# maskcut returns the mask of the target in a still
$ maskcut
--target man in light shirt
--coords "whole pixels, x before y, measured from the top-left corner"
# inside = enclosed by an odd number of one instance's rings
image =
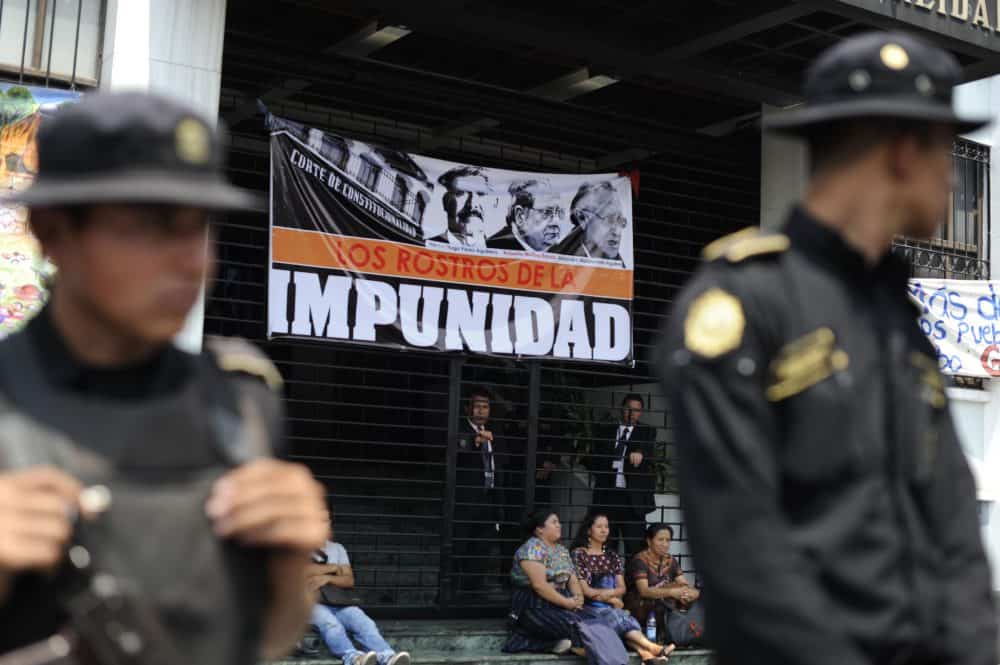
[[[319,602],[313,609],[310,622],[315,626],[332,654],[342,660],[344,665],[410,665],[410,654],[404,651],[396,652],[384,639],[374,621],[352,599],[357,595],[352,593],[355,586],[354,575],[346,549],[339,543],[335,542],[331,525],[330,536],[322,550],[316,552],[313,563],[307,573],[307,583],[310,590],[320,591]]]

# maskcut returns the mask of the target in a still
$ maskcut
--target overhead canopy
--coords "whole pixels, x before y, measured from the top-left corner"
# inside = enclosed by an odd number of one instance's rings
[[[266,102],[299,101],[313,106],[329,92],[327,82],[338,84],[358,70],[338,63],[363,57],[385,85],[398,85],[398,79],[378,67],[384,65],[524,93],[523,104],[488,105],[488,112],[476,112],[474,103],[457,104],[468,112],[457,113],[450,124],[432,127],[421,146],[425,150],[449,139],[512,134],[518,129],[506,116],[520,114],[524,104],[542,100],[614,112],[656,123],[648,128],[630,122],[619,148],[597,155],[596,169],[606,169],[658,153],[657,140],[670,136],[673,147],[682,134],[721,138],[743,130],[755,131],[762,104],[784,107],[798,102],[803,69],[818,53],[846,36],[867,30],[892,27],[912,30],[952,51],[959,59],[969,80],[1000,72],[1000,17],[994,0],[707,0],[685,3],[650,0],[578,0],[571,2],[441,0],[430,4],[408,0],[274,0],[232,3],[225,50],[227,76],[238,76],[243,65]],[[231,125],[252,119],[257,110],[250,94],[223,114]],[[274,80],[260,79],[260,66],[271,65]]]

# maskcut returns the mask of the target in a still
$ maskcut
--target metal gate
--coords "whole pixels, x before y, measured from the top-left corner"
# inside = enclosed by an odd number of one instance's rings
[[[315,69],[299,53],[253,47],[243,34],[227,34],[220,115],[236,124],[230,170],[235,182],[264,192],[268,171],[267,136],[260,117],[251,117],[262,80],[285,82],[293,93],[266,98],[272,112],[341,134],[443,158],[505,168],[578,172],[601,170],[593,155],[627,147],[623,133],[645,132],[657,155],[626,165],[642,179],[634,207],[636,230],[635,368],[548,362],[518,362],[419,352],[390,352],[335,345],[287,341],[264,342],[268,219],[263,215],[234,215],[220,221],[218,235],[219,275],[206,310],[206,333],[245,336],[260,343],[276,361],[286,380],[290,457],[307,463],[327,485],[337,538],[348,549],[366,605],[380,615],[496,614],[508,605],[504,586],[512,550],[523,540],[516,519],[540,492],[557,507],[570,539],[590,501],[589,474],[582,464],[593,442],[593,427],[615,419],[623,395],[637,391],[647,403],[643,421],[658,428],[657,472],[661,491],[671,492],[670,419],[648,358],[673,296],[698,263],[699,249],[714,238],[759,221],[759,157],[757,141],[734,142],[721,152],[715,143],[586,107],[547,102],[502,89],[365,60],[338,59],[334,68]],[[496,531],[488,548],[468,548],[486,532],[461,528],[472,520],[456,495],[457,430],[470,388],[484,384],[493,393],[491,425],[506,444],[505,468],[515,488],[500,516],[484,515],[477,520]],[[492,111],[504,120],[485,137],[464,138],[425,130],[454,124],[456,99],[471,113]],[[549,481],[538,477],[539,457],[557,461]],[[666,521],[678,521],[675,503],[662,508]],[[461,582],[474,574],[471,586]]]

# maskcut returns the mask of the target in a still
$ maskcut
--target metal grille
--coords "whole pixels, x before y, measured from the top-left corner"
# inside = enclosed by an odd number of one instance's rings
[[[338,539],[349,550],[365,605],[381,615],[498,613],[509,604],[506,584],[512,551],[524,538],[517,526],[521,512],[538,498],[556,504],[569,539],[590,501],[589,479],[583,462],[594,441],[587,431],[615,416],[617,403],[626,392],[640,392],[648,405],[642,421],[656,428],[660,490],[672,491],[669,416],[647,360],[673,296],[698,264],[700,248],[715,237],[758,222],[759,141],[732,142],[724,154],[706,140],[704,151],[690,151],[685,143],[632,166],[641,172],[641,190],[635,203],[636,253],[634,328],[637,363],[634,368],[551,362],[520,362],[287,341],[265,342],[267,223],[265,215],[234,215],[220,221],[218,234],[219,276],[206,308],[206,333],[240,335],[258,341],[277,362],[288,383],[286,404],[291,425],[289,456],[307,463],[327,485]],[[269,104],[277,114],[366,141],[413,149],[435,157],[508,168],[562,171],[596,170],[595,156],[630,146],[610,141],[628,120],[578,106],[560,108],[572,116],[572,127],[555,137],[550,107],[512,94],[507,105],[502,90],[484,91],[457,79],[409,80],[408,86],[388,86],[373,61],[344,61],[345,72],[356,66],[366,76],[346,74],[294,99]],[[467,392],[475,385],[486,385],[494,394],[490,426],[505,447],[498,452],[509,488],[499,515],[464,498],[455,464]],[[428,142],[426,128],[454,122],[447,100],[468,99],[482,92],[499,108],[520,108],[524,112],[484,136]],[[267,137],[262,123],[247,121],[235,132],[230,171],[236,183],[264,192],[268,170]],[[227,40],[223,74],[222,115],[238,112],[254,100],[246,54]],[[538,482],[539,459],[555,460],[557,468],[549,484]],[[661,510],[664,520],[678,524],[677,502],[668,498]],[[657,142],[669,148],[666,133]]]
[[[104,0],[0,0],[0,74],[24,83],[63,87],[96,87],[99,77],[98,61],[103,34],[105,4]]]
[[[990,208],[989,171],[990,147],[963,139],[958,139],[954,146],[953,177],[954,186],[947,218],[933,239],[897,238],[893,249],[911,261],[913,277],[981,280],[990,278]]]

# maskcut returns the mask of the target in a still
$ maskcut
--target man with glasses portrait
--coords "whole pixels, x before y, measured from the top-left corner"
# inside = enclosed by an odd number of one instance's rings
[[[508,190],[513,198],[507,217],[507,227],[488,239],[487,246],[491,248],[523,251],[544,252],[564,237],[570,230],[570,224],[564,208],[560,204],[560,198],[546,179],[529,179],[512,183]]]
[[[621,241],[629,223],[621,210],[621,202],[616,189],[611,181],[603,181],[598,183],[587,183],[581,186],[571,203],[570,220],[574,228],[564,240],[550,250],[554,253],[614,260],[618,260],[625,265],[620,255]]]

